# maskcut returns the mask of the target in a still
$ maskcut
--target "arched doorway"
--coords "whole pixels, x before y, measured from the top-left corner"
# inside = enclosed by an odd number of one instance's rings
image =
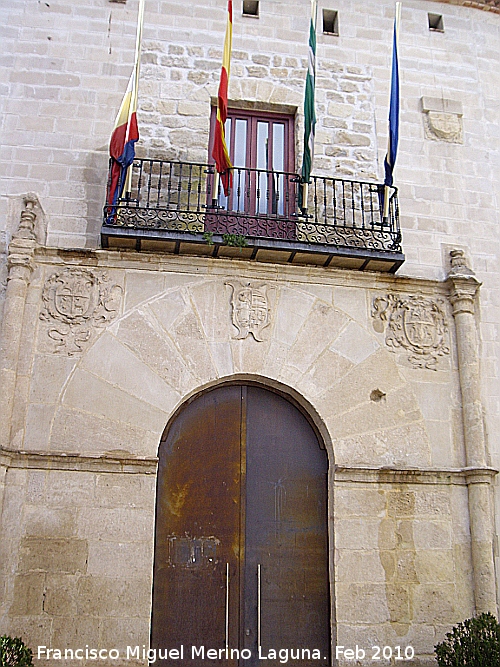
[[[330,610],[327,514],[327,455],[305,415],[284,397],[257,385],[222,385],[197,397],[178,414],[163,436],[159,451],[151,647],[157,649],[184,647],[184,657],[193,665],[220,664],[220,659],[247,665],[280,664],[278,652],[274,660],[272,650],[299,650],[302,664],[326,665],[330,663]],[[178,664],[175,658],[161,664]]]

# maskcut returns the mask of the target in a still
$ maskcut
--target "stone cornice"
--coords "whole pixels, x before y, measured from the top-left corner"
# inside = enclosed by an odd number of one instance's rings
[[[441,280],[373,272],[359,272],[349,269],[316,267],[303,265],[297,266],[267,263],[251,263],[247,260],[223,258],[210,258],[145,252],[111,250],[75,249],[60,249],[39,246],[36,250],[35,259],[40,265],[49,265],[54,268],[69,266],[75,266],[124,271],[132,269],[153,272],[163,272],[167,269],[180,274],[190,274],[194,280],[198,279],[235,277],[251,280],[277,281],[284,280],[297,284],[322,284],[343,287],[355,287],[386,290],[390,288],[397,292],[418,291],[423,294],[447,296],[449,291],[447,283]]]
[[[485,11],[489,11],[493,13],[500,14],[500,0],[430,0],[435,2],[439,2],[442,4],[450,4],[457,5],[479,9]]]
[[[109,473],[156,474],[158,458],[154,457],[147,457],[135,458],[130,456],[110,455],[95,456],[74,454],[67,454],[60,452],[35,452],[0,449],[0,465],[9,468],[14,468],[46,470],[95,472]]]
[[[356,466],[344,466],[336,465],[334,469],[334,482],[399,484],[455,485],[465,486],[474,483],[492,483],[494,477],[498,474],[498,470],[490,467],[476,468],[405,468],[381,467],[383,468]]]

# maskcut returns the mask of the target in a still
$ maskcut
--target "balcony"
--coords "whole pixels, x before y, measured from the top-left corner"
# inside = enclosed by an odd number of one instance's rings
[[[232,257],[250,260],[297,264],[309,264],[375,271],[395,272],[404,261],[401,245],[397,191],[391,188],[387,218],[383,216],[381,205],[384,189],[380,184],[315,176],[311,177],[307,194],[307,207],[302,204],[303,190],[298,174],[234,167],[232,175],[232,187],[228,197],[224,196],[220,180],[213,167],[207,164],[174,162],[150,159],[136,159],[133,165],[131,190],[115,207],[105,206],[101,235],[103,248],[124,248],[216,257]]]

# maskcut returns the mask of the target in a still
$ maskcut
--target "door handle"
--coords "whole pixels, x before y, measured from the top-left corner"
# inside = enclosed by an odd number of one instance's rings
[[[229,567],[229,562],[226,565],[226,598],[225,621],[225,648],[228,649],[229,639],[229,591],[230,582]]]
[[[257,644],[260,651],[261,645],[261,564],[257,564],[257,625]]]

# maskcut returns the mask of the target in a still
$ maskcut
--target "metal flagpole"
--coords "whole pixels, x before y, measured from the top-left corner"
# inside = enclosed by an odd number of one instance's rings
[[[399,93],[399,61],[398,57],[399,45],[399,30],[400,26],[402,2],[396,2],[396,6],[394,26],[391,84],[389,111],[389,128],[388,147],[384,165],[386,174],[385,181],[383,207],[383,222],[387,222],[389,217],[390,190],[393,182],[393,172],[396,159],[399,135],[399,108],[400,104]]]
[[[307,205],[309,181],[314,154],[314,141],[316,117],[315,116],[315,76],[316,54],[316,33],[317,11],[317,0],[311,0],[311,16],[308,53],[308,70],[306,78],[306,82],[304,102],[304,148],[302,168],[302,194],[301,208],[304,213],[307,213]]]
[[[145,0],[139,0],[138,20],[136,38],[134,73],[134,81],[128,115],[126,135],[125,142],[128,139],[130,126],[132,115],[137,110],[140,63],[142,37],[144,14]],[[130,165],[127,171],[126,180],[124,190],[126,194],[131,193],[132,179],[132,165]]]

